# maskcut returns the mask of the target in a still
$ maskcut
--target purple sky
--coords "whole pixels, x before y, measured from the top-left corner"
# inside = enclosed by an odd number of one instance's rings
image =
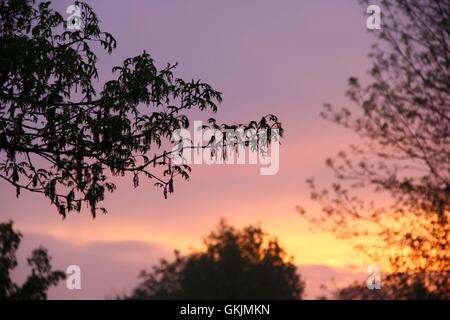
[[[68,291],[63,284],[50,291],[50,298],[102,298],[125,292],[135,284],[139,270],[149,267],[161,257],[169,257],[175,247],[184,251],[201,247],[202,240],[222,217],[238,227],[260,222],[263,228],[278,239],[294,257],[308,285],[307,289],[310,299],[319,294],[319,283],[328,283],[331,276],[345,282],[354,276],[348,265],[365,265],[352,251],[349,244],[335,240],[331,234],[309,232],[306,223],[295,213],[295,206],[300,203],[314,212],[318,207],[310,201],[305,179],[315,177],[321,184],[329,181],[331,174],[324,165],[325,158],[347,147],[355,138],[352,134],[321,119],[319,115],[323,103],[331,102],[338,107],[349,105],[344,93],[349,75],[364,78],[370,64],[367,55],[375,38],[366,28],[365,10],[355,1],[192,1],[89,1],[101,20],[103,30],[113,33],[119,46],[112,56],[99,55],[100,83],[109,79],[111,68],[127,57],[139,54],[144,50],[150,53],[159,66],[179,62],[176,75],[185,79],[200,78],[222,92],[224,100],[215,118],[223,122],[243,122],[259,118],[268,113],[277,114],[287,132],[281,147],[279,174],[272,176],[260,176],[258,166],[194,166],[191,182],[177,182],[175,193],[165,201],[161,192],[147,182],[134,190],[130,178],[116,180],[119,190],[109,195],[104,203],[110,213],[92,220],[87,209],[79,215],[73,214],[63,221],[47,200],[24,192],[17,201],[13,187],[0,181],[0,220],[13,219],[25,237],[21,257],[40,244],[48,247],[56,267],[64,269],[70,264],[79,264],[82,271],[82,290]],[[71,1],[58,1],[56,6],[63,15]],[[18,279],[23,279],[25,269],[21,268],[16,272]]]

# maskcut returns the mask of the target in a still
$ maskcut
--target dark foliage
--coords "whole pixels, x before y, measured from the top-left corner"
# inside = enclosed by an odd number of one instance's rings
[[[285,252],[276,240],[268,239],[266,234],[258,227],[249,226],[239,231],[222,221],[217,230],[211,233],[205,240],[206,250],[183,256],[176,252],[175,260],[171,262],[164,260],[150,272],[143,271],[140,277],[141,282],[129,298],[134,299],[300,299],[303,293],[304,285],[296,271],[296,267],[288,258]]]
[[[174,133],[177,129],[189,127],[188,111],[197,110],[215,113],[222,94],[209,85],[198,80],[186,81],[173,75],[176,65],[170,64],[159,70],[147,52],[124,60],[123,65],[112,68],[117,78],[105,82],[101,89],[96,89],[95,82],[99,80],[96,51],[103,50],[110,54],[116,48],[116,42],[111,34],[101,31],[98,18],[88,4],[76,2],[82,13],[82,29],[75,31],[67,31],[64,18],[50,7],[50,2],[41,2],[36,8],[34,0],[1,0],[0,6],[0,154],[0,177],[15,187],[18,195],[23,190],[39,193],[50,199],[62,216],[71,211],[80,211],[83,203],[87,203],[94,218],[98,210],[106,212],[99,204],[104,198],[107,191],[112,192],[116,187],[107,176],[108,171],[113,175],[132,174],[134,187],[139,186],[139,178],[143,177],[155,180],[155,186],[162,188],[165,197],[174,191],[174,177],[188,180],[191,169],[189,165],[175,165],[172,160]],[[268,130],[277,129],[282,134],[281,124],[274,115],[268,115],[257,121],[232,126],[243,130],[260,129]],[[212,117],[208,124],[221,130],[231,126],[219,125]]]
[[[22,236],[19,232],[14,231],[12,222],[0,224],[0,300],[43,300],[47,299],[47,292],[50,286],[57,285],[59,281],[65,278],[65,274],[61,271],[53,271],[50,262],[51,258],[48,254],[46,249],[41,247],[35,249],[27,260],[28,264],[31,268],[31,273],[21,287],[14,283],[11,278],[11,271],[16,268],[18,263],[16,257],[16,252],[19,247]]]
[[[307,181],[312,189],[312,197],[322,205],[322,217],[311,219],[316,226],[333,232],[340,238],[361,239],[368,236],[379,245],[362,245],[358,246],[373,262],[382,262],[387,273],[385,290],[377,296],[385,298],[439,298],[448,299],[450,295],[450,108],[450,1],[429,1],[397,0],[393,1],[382,1],[382,28],[378,35],[380,40],[373,48],[371,55],[373,66],[369,72],[373,81],[364,88],[355,77],[350,78],[348,96],[358,108],[350,110],[346,108],[336,111],[327,103],[323,117],[352,130],[363,138],[361,145],[351,147],[350,152],[341,152],[336,159],[328,159],[327,164],[334,172],[336,180],[330,188],[323,190],[317,189],[313,180]],[[362,298],[372,295],[357,286],[341,290],[341,296]],[[372,200],[370,196],[378,193],[382,196]]]

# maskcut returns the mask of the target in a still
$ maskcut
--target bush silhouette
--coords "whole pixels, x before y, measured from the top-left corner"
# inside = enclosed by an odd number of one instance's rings
[[[35,249],[27,260],[33,272],[28,277],[22,286],[13,283],[9,273],[17,266],[16,252],[19,247],[22,236],[19,232],[14,231],[13,226],[13,222],[9,222],[0,224],[0,300],[43,300],[47,299],[47,292],[50,286],[57,285],[59,281],[65,278],[65,274],[61,271],[53,271],[50,263],[51,258],[48,254],[46,249],[42,247]]]
[[[301,299],[304,285],[296,271],[296,267],[276,240],[268,238],[260,227],[248,226],[240,231],[228,225],[225,221],[221,221],[216,231],[214,231],[204,240],[205,250],[184,256],[176,252],[175,260],[171,262],[164,260],[150,272],[143,271],[140,276],[141,282],[127,299]]]

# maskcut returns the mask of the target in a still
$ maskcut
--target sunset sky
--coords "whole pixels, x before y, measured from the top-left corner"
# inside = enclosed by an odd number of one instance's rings
[[[245,122],[273,112],[282,121],[286,134],[280,149],[280,171],[274,176],[261,176],[258,165],[236,165],[218,166],[194,165],[190,182],[177,181],[174,192],[166,201],[160,190],[153,187],[153,181],[143,182],[136,190],[130,177],[114,179],[118,187],[116,192],[109,194],[103,204],[110,212],[93,219],[86,208],[81,214],[71,213],[64,221],[42,196],[24,192],[16,200],[14,187],[0,181],[0,221],[11,219],[24,235],[20,256],[22,260],[35,247],[42,245],[48,248],[55,268],[65,269],[70,264],[80,265],[82,274],[82,290],[67,291],[64,283],[50,290],[49,298],[103,298],[126,292],[136,284],[139,270],[150,267],[162,257],[171,257],[173,249],[188,250],[201,248],[203,239],[223,218],[236,227],[259,223],[271,235],[277,238],[294,257],[300,272],[306,281],[308,298],[313,298],[320,293],[319,286],[334,277],[338,285],[357,277],[350,269],[351,264],[363,267],[367,263],[354,254],[349,243],[336,240],[331,234],[309,231],[309,226],[295,210],[295,206],[301,204],[313,215],[319,208],[310,198],[310,192],[304,180],[314,176],[319,185],[326,186],[333,174],[325,167],[325,160],[357,139],[352,133],[323,120],[319,115],[323,103],[330,102],[337,107],[350,106],[345,94],[348,77],[359,76],[363,83],[370,64],[367,54],[376,37],[366,29],[365,9],[355,1],[263,1],[259,0],[247,1],[162,1],[102,1],[88,1],[100,18],[102,29],[116,37],[118,46],[111,56],[99,51],[100,85],[111,77],[111,68],[122,63],[125,58],[140,54],[144,50],[150,53],[159,66],[177,62],[176,76],[186,79],[201,79],[223,93],[223,101],[215,118],[222,122]],[[72,1],[58,1],[54,6],[63,14]],[[24,279],[26,272],[21,268],[15,272],[18,279]]]

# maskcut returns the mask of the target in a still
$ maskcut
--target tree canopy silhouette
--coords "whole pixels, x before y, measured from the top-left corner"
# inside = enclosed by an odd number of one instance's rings
[[[340,152],[336,159],[328,159],[327,164],[334,172],[336,180],[329,189],[319,190],[312,179],[308,181],[312,191],[312,198],[322,204],[322,216],[311,220],[321,228],[332,231],[340,238],[374,237],[379,245],[362,245],[358,246],[373,261],[387,261],[386,285],[383,293],[372,294],[372,296],[396,298],[450,298],[450,235],[449,231],[450,177],[450,1],[425,1],[397,0],[393,1],[382,1],[382,28],[378,34],[380,41],[374,45],[371,55],[373,66],[369,72],[373,82],[366,86],[361,86],[357,78],[350,78],[348,96],[358,109],[347,109],[336,110],[329,104],[325,105],[326,111],[322,114],[325,118],[354,131],[363,138],[361,145],[351,147],[350,152]],[[341,293],[345,296],[366,297],[370,294],[353,287]],[[382,200],[377,203],[369,196],[380,192],[389,202]]]
[[[16,252],[20,244],[22,236],[20,232],[13,231],[13,222],[0,223],[0,300],[42,300],[47,299],[47,292],[50,286],[57,285],[59,281],[65,278],[65,274],[61,271],[53,271],[50,263],[51,258],[48,254],[46,249],[42,247],[35,249],[27,260],[32,272],[28,277],[22,286],[20,286],[12,281],[10,273],[17,265]]]
[[[73,210],[80,211],[83,202],[87,204],[94,218],[98,210],[107,212],[97,204],[104,199],[106,191],[113,192],[116,187],[108,178],[107,171],[114,175],[132,174],[134,186],[138,186],[140,176],[155,180],[155,186],[162,188],[165,197],[174,190],[174,178],[188,179],[192,168],[188,165],[174,165],[172,158],[175,130],[189,127],[188,111],[196,109],[201,111],[215,113],[221,100],[221,93],[200,80],[185,81],[174,76],[175,63],[158,70],[148,52],[124,60],[123,65],[112,68],[117,78],[105,82],[99,90],[94,82],[99,80],[96,50],[103,50],[110,54],[116,47],[116,41],[111,34],[101,31],[97,16],[90,6],[76,1],[81,10],[81,30],[67,31],[65,19],[50,7],[50,2],[41,2],[36,8],[34,0],[9,0],[0,2],[0,154],[0,177],[15,187],[17,195],[23,190],[39,193],[50,199],[62,216]],[[283,128],[275,115],[266,115],[259,121],[251,121],[247,124],[220,125],[211,117],[208,126],[221,130],[232,127],[247,130],[267,130],[278,129],[281,137]],[[210,146],[207,141],[201,148]],[[271,143],[274,139],[268,139],[267,144]]]
[[[140,276],[141,282],[133,291],[129,299],[300,299],[303,293],[304,285],[296,271],[296,267],[276,240],[268,238],[267,234],[259,227],[250,226],[240,230],[236,229],[221,221],[216,231],[214,231],[204,240],[205,250],[183,256],[176,252],[175,260],[171,262],[163,260],[149,272],[143,271]]]

